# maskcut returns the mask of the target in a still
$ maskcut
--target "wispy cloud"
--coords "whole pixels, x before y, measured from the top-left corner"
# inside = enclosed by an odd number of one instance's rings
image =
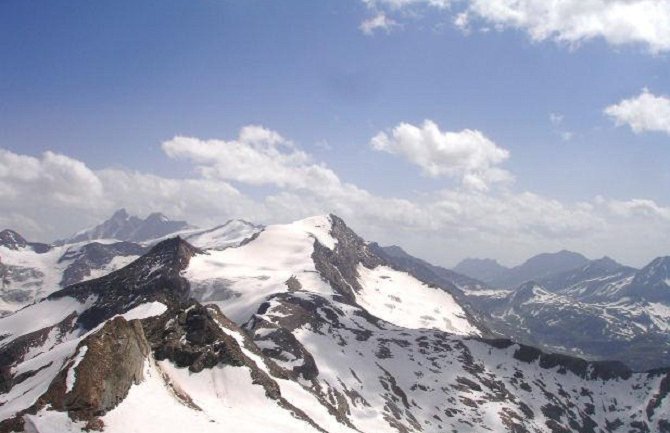
[[[365,20],[361,23],[359,28],[364,34],[369,35],[373,35],[377,31],[384,31],[388,33],[394,28],[398,27],[398,23],[394,20],[390,18],[383,12],[379,12],[374,16]]]

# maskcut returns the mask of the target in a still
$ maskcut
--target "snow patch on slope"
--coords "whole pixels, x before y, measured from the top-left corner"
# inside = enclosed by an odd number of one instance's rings
[[[393,324],[411,329],[430,328],[460,335],[480,335],[479,330],[472,325],[468,320],[465,312],[449,293],[442,290],[428,286],[407,273],[398,271],[386,266],[379,266],[373,269],[369,269],[359,263],[357,270],[359,275],[359,282],[363,290],[355,295],[357,303],[374,315]]]
[[[157,301],[154,301],[149,303],[145,303],[137,306],[123,314],[120,316],[129,321],[139,319],[145,319],[151,317],[158,316],[162,314],[167,310],[167,306],[162,303]]]
[[[66,378],[66,393],[71,392],[73,388],[76,381],[76,369],[80,363],[83,359],[88,350],[88,346],[82,346],[77,353],[75,360],[71,367],[69,369]]]

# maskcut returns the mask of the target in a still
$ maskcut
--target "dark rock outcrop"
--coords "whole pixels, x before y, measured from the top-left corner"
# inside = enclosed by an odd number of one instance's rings
[[[41,399],[41,404],[50,404],[53,409],[68,412],[73,419],[89,420],[94,417],[101,416],[118,405],[126,396],[131,386],[140,382],[143,377],[143,368],[150,349],[139,320],[126,321],[123,317],[116,317],[108,322],[98,331],[84,339],[78,346],[75,355],[85,349],[83,359],[74,367],[74,358],[52,383],[47,392]],[[71,390],[67,391],[67,378],[70,368],[74,368],[74,383]]]

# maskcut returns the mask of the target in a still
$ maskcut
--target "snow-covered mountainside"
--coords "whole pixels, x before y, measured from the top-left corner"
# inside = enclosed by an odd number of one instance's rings
[[[0,321],[0,431],[60,432],[99,431],[297,432],[572,432],[670,432],[670,371],[635,373],[616,362],[590,363],[577,358],[549,354],[502,339],[490,339],[490,332],[450,286],[441,284],[427,271],[408,270],[390,261],[375,245],[366,243],[335,216],[322,216],[264,229],[239,244],[223,249],[199,249],[178,238],[164,240],[131,264],[100,278],[72,285]]]
[[[0,231],[0,317],[39,300],[60,289],[72,284],[103,276],[128,264],[146,252],[153,245],[163,240],[179,235],[197,248],[220,249],[238,245],[258,233],[263,227],[240,220],[231,220],[222,225],[207,229],[194,228],[185,224],[168,224],[158,231],[145,229],[135,233],[153,234],[162,233],[166,230],[175,228],[178,230],[157,238],[150,237],[146,242],[138,243],[123,240],[127,232],[110,230],[113,221],[143,221],[136,217],[128,216],[123,210],[117,212],[114,217],[98,226],[109,230],[101,229],[95,232],[100,235],[120,237],[51,245],[26,241],[21,235],[11,230]],[[163,220],[160,218],[148,218],[144,221],[157,220]]]
[[[5,244],[0,245],[0,317],[41,299],[68,285],[98,277],[125,266],[146,252],[145,248],[136,244],[107,240],[100,242],[71,244],[60,246],[51,246],[43,244],[38,249],[32,246],[36,244],[26,243],[12,247]]]

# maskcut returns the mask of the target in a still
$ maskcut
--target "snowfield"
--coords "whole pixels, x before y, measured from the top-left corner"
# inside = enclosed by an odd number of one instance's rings
[[[460,335],[480,335],[480,331],[467,320],[465,312],[447,292],[426,285],[405,272],[400,272],[386,266],[379,266],[373,269],[369,269],[362,265],[358,265],[358,271],[363,292],[356,294],[357,302],[370,313],[380,318],[396,325],[411,329],[426,328],[432,328]]]

